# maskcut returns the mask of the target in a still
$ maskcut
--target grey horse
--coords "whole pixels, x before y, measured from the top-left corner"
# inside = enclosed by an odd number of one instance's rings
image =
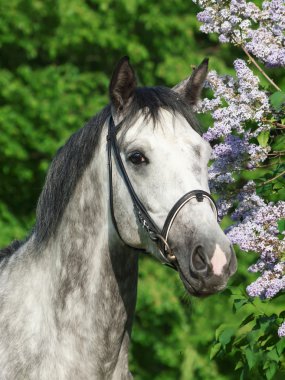
[[[212,294],[224,288],[229,278],[236,270],[236,258],[230,243],[217,222],[213,201],[209,193],[207,174],[207,165],[212,149],[202,138],[192,109],[199,97],[207,74],[207,60],[197,67],[191,76],[172,89],[161,87],[137,87],[135,73],[126,56],[117,64],[110,83],[110,103],[81,129],[73,135],[57,153],[49,169],[44,187],[38,202],[35,225],[27,240],[20,242],[16,241],[0,252],[0,380],[43,380],[132,379],[128,366],[128,352],[132,322],[135,310],[138,274],[138,258],[141,252],[147,251],[176,270],[187,291],[196,296]],[[113,129],[113,146],[110,145],[110,122]],[[166,219],[170,220],[167,225],[167,233],[162,233]]]

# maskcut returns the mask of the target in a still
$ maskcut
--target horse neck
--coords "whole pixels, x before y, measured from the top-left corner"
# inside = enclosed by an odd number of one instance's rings
[[[104,149],[93,161],[77,185],[75,192],[65,211],[60,225],[54,238],[50,242],[46,249],[46,256],[50,257],[52,283],[55,296],[54,311],[56,326],[61,336],[72,336],[75,346],[80,345],[80,349],[89,353],[93,351],[93,363],[100,361],[102,367],[110,375],[114,369],[119,357],[123,356],[127,357],[128,344],[136,300],[137,276],[137,267],[138,263],[137,254],[128,249],[116,236],[110,220],[108,200],[108,190],[107,165],[101,165],[106,159]],[[97,373],[97,376],[106,376],[106,374]]]

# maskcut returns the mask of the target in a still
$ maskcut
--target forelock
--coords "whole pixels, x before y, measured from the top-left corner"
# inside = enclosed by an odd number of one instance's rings
[[[136,120],[139,114],[141,114],[147,122],[150,118],[153,121],[154,125],[158,124],[161,114],[161,110],[167,110],[173,115],[182,115],[193,129],[201,135],[201,129],[193,111],[192,110],[177,93],[170,89],[165,87],[160,86],[158,87],[149,87],[137,88],[132,101],[128,108],[124,123],[125,129],[132,125]]]

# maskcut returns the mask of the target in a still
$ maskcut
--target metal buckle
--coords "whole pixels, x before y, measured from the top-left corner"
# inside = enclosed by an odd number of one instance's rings
[[[156,234],[156,237],[160,239],[164,246],[164,252],[167,254],[162,256],[164,257],[164,258],[171,263],[176,261],[176,257],[173,253],[167,241],[162,235],[158,234]]]
[[[197,193],[196,196],[197,201],[199,202],[203,202],[204,195],[201,193]]]

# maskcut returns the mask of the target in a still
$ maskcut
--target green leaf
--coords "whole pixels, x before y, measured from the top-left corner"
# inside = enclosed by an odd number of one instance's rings
[[[235,370],[237,370],[244,367],[244,365],[243,361],[239,360],[236,365],[235,368]]]
[[[269,316],[263,316],[263,315],[258,318],[257,324],[257,328],[262,334],[268,331],[272,325],[274,325],[276,322],[277,315],[276,314],[272,314],[272,315],[268,317]]]
[[[283,189],[284,188],[284,184],[279,182],[275,183],[274,182],[273,189],[276,190]]]
[[[270,131],[269,130],[261,132],[257,138],[258,141],[260,146],[262,147],[266,147],[267,146],[270,135]]]
[[[240,380],[247,380],[247,370],[245,369],[244,368],[241,372],[240,376]]]
[[[220,351],[222,347],[222,344],[221,343],[217,343],[213,346],[212,347],[210,353],[210,360],[211,360],[217,356]]]
[[[285,219],[281,219],[277,221],[278,229],[281,234],[284,230],[285,232]]]
[[[218,338],[219,342],[223,345],[221,346],[226,346],[231,340],[231,339],[235,333],[235,329],[231,327],[227,327],[229,328],[224,329],[221,333]]]
[[[270,362],[270,364],[266,370],[265,375],[266,373],[266,378],[267,380],[271,380],[275,374],[278,368],[278,366],[276,362]]]
[[[256,314],[252,313],[249,315],[241,322],[240,327],[244,326],[254,320],[255,316],[255,315]]]
[[[267,353],[267,356],[270,360],[278,363],[280,360],[280,356],[276,348],[273,348],[272,350]]]
[[[278,198],[278,200],[282,200],[285,201],[285,189],[281,189],[277,192]]]
[[[235,299],[233,305],[233,312],[235,313],[242,307],[248,303],[249,302],[245,299]]]
[[[245,354],[249,369],[252,369],[256,363],[258,359],[257,355],[255,355],[255,354],[250,348],[246,348],[245,350]]]
[[[248,170],[240,172],[243,178],[248,180],[255,179],[259,179],[264,178],[266,174],[272,174],[272,168],[265,169],[263,168],[259,168],[254,170],[248,171]]]
[[[284,310],[280,312],[279,315],[280,318],[285,318],[285,310]]]
[[[257,342],[259,339],[263,334],[263,333],[260,329],[256,329],[251,331],[247,334],[247,341],[248,341],[251,348],[252,349],[256,346]]]
[[[285,348],[285,339],[283,338],[282,340],[282,338],[277,342],[276,347],[277,353],[278,353],[280,357],[283,352]]]
[[[285,102],[285,93],[281,91],[279,91],[274,93],[269,97],[271,104],[275,110],[279,110],[281,107]]]
[[[225,290],[220,293],[220,295],[222,295],[228,297],[232,295],[232,290],[228,288],[225,289]]]
[[[285,149],[285,135],[281,135],[276,137],[274,143],[272,145],[272,149],[276,151],[280,151]]]

